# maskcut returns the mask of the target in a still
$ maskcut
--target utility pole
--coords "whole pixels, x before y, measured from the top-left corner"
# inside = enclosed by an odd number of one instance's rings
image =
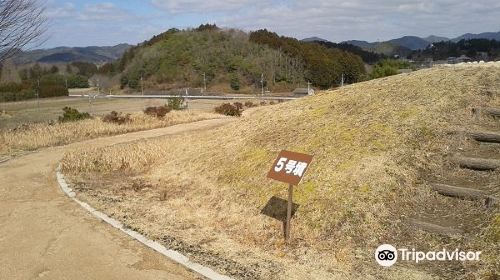
[[[144,89],[143,82],[143,78],[142,74],[140,78],[141,84],[141,95],[144,95]]]
[[[261,82],[260,80],[261,84],[261,96],[265,95],[264,94],[264,77],[262,72],[261,77]]]
[[[37,88],[36,92],[37,102],[37,111],[39,111],[39,103],[40,87],[40,78],[38,78],[37,81]]]
[[[204,71],[203,76],[204,87],[204,91],[205,93],[207,89],[206,84],[206,74]]]
[[[101,94],[100,93],[100,81],[101,80],[97,79],[97,91],[98,89],[97,95]]]
[[[89,111],[91,115],[92,113],[92,104],[91,97],[91,93],[89,92],[88,96],[89,106]]]
[[[343,87],[344,85],[344,73],[342,73],[341,81],[341,85],[339,86]]]

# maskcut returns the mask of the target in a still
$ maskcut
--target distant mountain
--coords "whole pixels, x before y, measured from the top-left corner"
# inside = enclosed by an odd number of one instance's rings
[[[329,42],[315,41],[315,42],[320,44],[329,48],[334,48],[343,50],[357,55],[360,56],[365,63],[373,64],[380,60],[380,59],[385,58],[385,56],[374,52],[364,50],[361,47],[346,43],[342,43],[338,44],[337,43]]]
[[[375,47],[376,43],[370,43],[366,41],[356,40],[350,40],[348,41],[341,42],[344,43],[349,44],[363,48],[363,49]]]
[[[84,47],[60,47],[49,49],[41,49],[24,52],[22,52],[14,57],[12,61],[16,64],[19,65],[37,62],[48,63],[65,63],[77,61],[95,63],[106,63],[117,59],[121,57],[123,53],[131,47],[131,45],[125,44],[121,44],[114,46],[108,46],[100,47],[96,46]]]
[[[413,36],[405,36],[403,37],[387,41],[388,42],[398,46],[401,46],[407,48],[411,50],[425,49],[430,43],[430,42],[423,39],[419,37]]]
[[[453,39],[450,41],[457,42],[463,39],[486,39],[500,41],[500,31],[498,32],[487,32],[476,34],[467,33]]]
[[[450,41],[450,39],[446,37],[443,37],[431,35],[430,36],[423,38],[425,40],[429,42],[429,43],[433,43],[445,41]]]
[[[300,41],[307,42],[329,42],[328,40],[317,37],[308,37],[310,38],[305,38]]]
[[[401,56],[405,56],[411,53],[412,49],[400,45],[396,38],[396,40],[387,41],[383,42],[375,42],[371,43],[366,41],[354,40],[346,41],[341,43],[349,44],[357,46],[366,51],[384,55],[388,56],[392,56],[396,55]]]
[[[370,42],[357,40],[353,40],[342,42],[360,47],[364,50],[386,55],[391,56],[395,55],[404,56],[415,50],[422,50],[433,43],[444,41],[448,41],[457,42],[463,39],[492,39],[500,41],[500,32],[487,32],[483,33],[475,34],[468,33],[452,39],[433,35],[423,38],[415,36],[406,36],[382,42]]]

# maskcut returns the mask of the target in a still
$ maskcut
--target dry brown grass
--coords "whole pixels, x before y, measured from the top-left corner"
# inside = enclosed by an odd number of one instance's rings
[[[464,202],[462,210],[484,214],[485,221],[496,218],[485,238],[480,232],[470,240],[447,240],[420,232],[410,232],[403,221],[431,202],[446,204],[450,202],[431,193],[422,180],[427,173],[447,164],[447,155],[459,148],[448,136],[447,132],[475,127],[470,111],[474,106],[500,106],[500,67],[450,67],[429,69],[353,85],[300,100],[268,107],[222,128],[197,134],[155,139],[97,149],[84,150],[66,155],[62,163],[63,171],[71,176],[81,196],[126,224],[174,247],[171,240],[177,240],[200,247],[203,252],[217,252],[243,266],[242,272],[230,270],[234,265],[221,265],[215,261],[207,263],[238,278],[291,279],[344,279],[348,276],[364,279],[428,279],[436,275],[436,267],[417,267],[401,264],[392,269],[380,269],[373,260],[373,250],[382,243],[438,249],[450,246],[483,250],[486,262],[457,271],[444,272],[454,276],[481,277],[497,268],[498,239],[494,227],[498,227],[498,211],[485,212],[478,204]],[[274,158],[281,149],[314,154],[313,163],[301,185],[296,188],[295,201],[301,205],[293,222],[293,242],[285,247],[281,237],[281,224],[260,214],[260,210],[272,195],[286,196],[286,186],[266,179],[266,174]],[[139,190],[131,190],[132,181],[139,178],[153,185]],[[206,263],[207,255],[193,254],[194,258]],[[485,125],[499,125],[484,118]],[[189,253],[189,246],[179,246]]]
[[[205,113],[196,113],[185,111],[174,111],[162,118],[151,117],[140,113],[131,114],[131,121],[121,125],[102,121],[102,119],[97,117],[93,119],[84,120],[75,122],[59,123],[51,125],[46,123],[30,124],[21,126],[16,129],[4,130],[0,130],[0,155],[6,155],[23,151],[27,151],[34,150],[39,148],[66,144],[74,142],[103,136],[107,136],[157,128],[169,126],[177,124],[221,117],[217,114]]]

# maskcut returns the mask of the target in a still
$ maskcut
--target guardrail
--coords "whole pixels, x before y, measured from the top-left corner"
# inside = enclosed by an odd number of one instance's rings
[[[69,97],[94,98],[101,98],[136,99],[163,99],[181,97],[187,99],[202,99],[225,100],[241,100],[247,99],[270,100],[295,100],[301,97],[289,97],[267,96],[208,96],[180,95],[109,95],[75,94],[70,94]]]

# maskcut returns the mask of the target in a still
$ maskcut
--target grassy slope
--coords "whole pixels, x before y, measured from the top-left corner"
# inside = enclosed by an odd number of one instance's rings
[[[375,277],[426,279],[432,274],[479,274],[494,270],[498,239],[498,225],[492,225],[486,232],[486,236],[473,236],[471,240],[448,240],[409,230],[404,221],[415,214],[435,197],[427,188],[423,177],[446,164],[446,156],[458,148],[446,132],[475,126],[470,114],[472,107],[488,105],[500,106],[500,68],[474,67],[453,67],[428,69],[348,86],[338,90],[262,109],[251,116],[216,130],[197,135],[152,140],[69,154],[63,161],[64,172],[71,173],[84,197],[126,223],[171,246],[189,252],[183,244],[194,244],[207,251],[220,252],[244,266],[249,275],[270,278],[278,271],[285,271],[284,279],[309,277],[331,279],[336,275],[341,278],[347,273],[359,276],[369,274]],[[285,197],[286,186],[266,179],[266,174],[274,158],[281,149],[285,149],[315,154],[313,164],[301,185],[296,188],[295,198],[300,207],[293,225],[294,240],[288,249],[281,244],[280,223],[260,215],[260,210],[273,194]],[[482,249],[488,264],[466,266],[464,271],[443,271],[435,267],[398,265],[398,269],[382,270],[373,261],[373,249],[385,242],[406,246],[415,246],[420,250],[452,247]],[[493,219],[495,211],[486,212],[476,204],[465,204],[464,211],[475,211],[484,215],[485,227]],[[212,262],[218,269],[244,279],[241,273]],[[102,172],[99,180],[89,178],[94,172]],[[159,201],[160,192],[166,192],[166,201]],[[123,179],[123,173],[130,175],[128,181]],[[499,125],[485,120],[486,125]],[[137,183],[139,179],[150,183]],[[461,143],[466,150],[469,144]]]

